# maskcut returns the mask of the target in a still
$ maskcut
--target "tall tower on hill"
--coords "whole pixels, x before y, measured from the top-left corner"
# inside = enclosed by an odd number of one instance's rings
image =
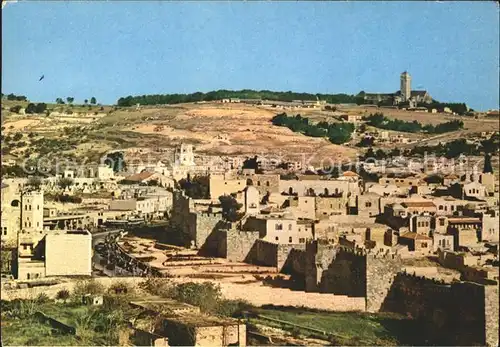
[[[406,71],[401,74],[400,81],[400,89],[402,101],[404,102],[408,101],[411,97],[411,78],[410,74]]]

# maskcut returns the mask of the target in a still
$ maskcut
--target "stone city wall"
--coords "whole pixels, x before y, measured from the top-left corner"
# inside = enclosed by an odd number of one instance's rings
[[[399,273],[395,278],[388,294],[381,307],[381,311],[388,311],[400,313],[421,321],[423,329],[422,333],[429,337],[433,341],[439,344],[472,345],[485,345],[494,346],[498,345],[498,286],[484,285],[468,282],[456,282],[449,284],[440,281],[412,275],[405,273]]]
[[[251,253],[255,252],[255,244],[260,236],[258,231],[239,231],[234,229],[226,230],[226,242],[225,249],[225,256],[228,260],[233,261],[247,261],[253,258],[253,256]]]

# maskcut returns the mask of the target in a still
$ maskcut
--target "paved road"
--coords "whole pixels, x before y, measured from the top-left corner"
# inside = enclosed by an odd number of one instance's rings
[[[114,277],[123,276],[133,276],[133,274],[124,269],[117,267],[113,270],[106,269],[105,266],[101,265],[101,261],[108,259],[95,251],[95,245],[105,240],[106,236],[110,235],[114,235],[118,233],[123,230],[110,230],[92,234],[92,245],[93,249],[92,266],[96,269],[101,271],[93,271],[93,276],[99,277],[100,276]]]

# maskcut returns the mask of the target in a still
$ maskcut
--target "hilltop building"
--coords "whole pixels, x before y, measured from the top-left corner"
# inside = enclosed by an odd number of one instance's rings
[[[415,107],[419,103],[425,103],[427,104],[432,103],[433,100],[429,93],[425,90],[411,90],[411,75],[406,71],[400,75],[400,90],[394,93],[369,93],[361,92],[360,95],[364,99],[365,103],[373,103],[371,104],[386,103],[396,105],[403,103],[409,103],[409,107]]]

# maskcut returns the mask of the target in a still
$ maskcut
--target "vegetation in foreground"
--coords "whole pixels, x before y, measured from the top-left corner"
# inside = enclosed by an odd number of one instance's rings
[[[140,315],[140,310],[132,308],[128,303],[135,297],[135,289],[125,282],[118,281],[108,288],[93,280],[79,281],[72,292],[64,289],[57,293],[56,301],[50,299],[44,294],[25,300],[1,301],[2,313],[2,340],[4,345],[40,345],[44,346],[67,345],[119,345],[128,341],[130,331],[129,322]],[[357,312],[331,312],[301,308],[268,306],[257,308],[244,301],[227,300],[223,298],[219,286],[211,282],[174,284],[165,279],[151,278],[139,285],[144,292],[198,306],[202,312],[218,316],[245,319],[250,330],[258,330],[261,325],[282,329],[287,337],[302,338],[319,338],[335,345],[396,345],[425,344],[416,321],[392,314],[372,314]],[[52,328],[49,324],[38,319],[35,312],[40,312],[76,329],[76,335]],[[106,299],[103,306],[86,306],[81,303],[81,297],[86,294],[104,294]]]
[[[253,309],[254,316],[249,319],[251,324],[264,324],[278,327],[290,332],[292,336],[300,337],[319,338],[327,340],[333,345],[381,345],[385,346],[392,345],[418,345],[425,344],[415,321],[393,314],[383,313],[373,314],[361,312],[327,312],[302,308],[265,306],[267,307]],[[266,317],[290,323],[286,324],[266,319]],[[319,331],[313,331],[305,328],[311,328]],[[325,334],[318,332],[323,330]]]

